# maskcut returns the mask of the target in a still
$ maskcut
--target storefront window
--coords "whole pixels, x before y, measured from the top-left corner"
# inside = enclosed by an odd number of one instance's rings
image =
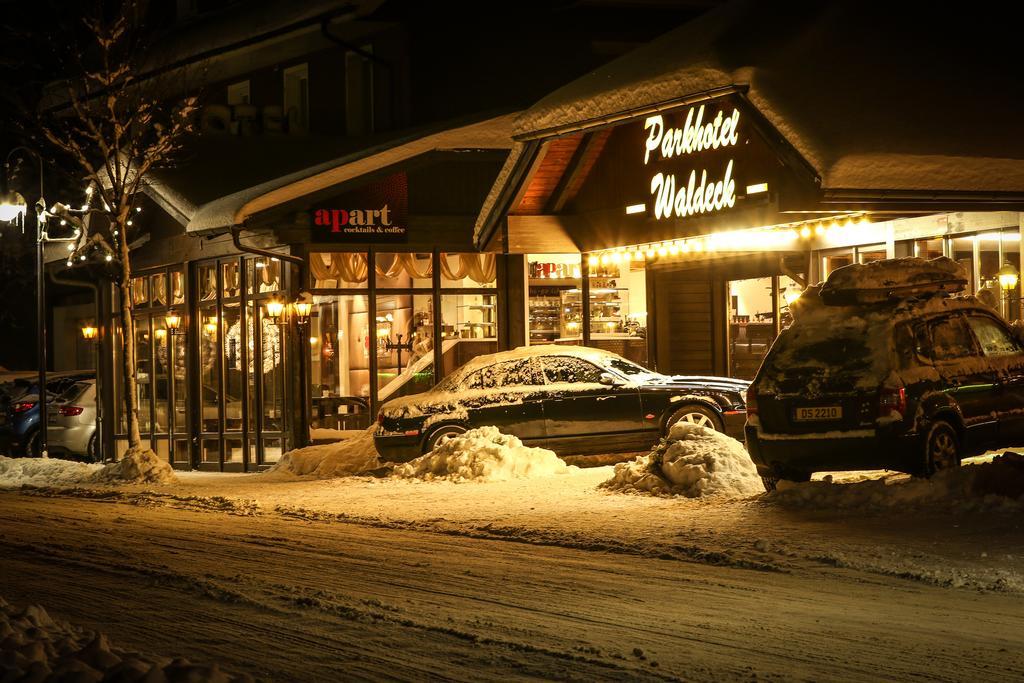
[[[170,274],[171,300],[172,305],[179,305],[183,304],[185,300],[184,281],[184,275],[182,271],[172,271]]]
[[[252,260],[253,266],[251,280],[249,287],[250,293],[257,294],[279,291],[282,287],[281,280],[281,261],[273,257],[258,257]]]
[[[243,361],[243,335],[250,330],[243,330],[240,302],[224,303],[222,318],[222,326],[224,382],[223,392],[224,402],[223,431],[228,432],[240,432],[243,426],[243,389],[247,373]],[[225,460],[241,462],[241,449],[227,448],[225,452]]]
[[[529,344],[555,343],[579,344],[582,340],[581,272],[581,259],[579,254],[533,254],[528,256],[529,318]]]
[[[1001,230],[1001,238],[1002,260],[1003,264],[1010,264],[1018,272],[1018,278],[1013,288],[1003,290],[1004,299],[1003,310],[1004,317],[1008,320],[1016,320],[1021,318],[1021,237],[1018,229]]]
[[[378,397],[381,402],[400,396],[427,391],[434,383],[434,362],[433,307],[431,294],[397,294],[377,296],[375,351],[377,355],[377,387]]]
[[[215,300],[217,296],[216,267],[214,264],[201,264],[198,269],[198,289],[200,301],[208,301]]]
[[[441,327],[442,343],[442,377],[446,375],[477,356],[496,352],[498,332],[496,314],[497,297],[493,294],[449,294],[441,296],[442,323]]]
[[[133,278],[131,283],[132,301],[134,308],[143,307],[147,306],[149,301],[148,289],[148,278],[144,276]]]
[[[494,288],[496,280],[496,259],[494,254],[486,253],[462,253],[454,254],[440,253],[439,262],[441,274],[441,286],[445,288]]]
[[[857,255],[857,262],[863,264],[886,259],[887,257],[887,251],[885,243],[884,244],[860,246],[856,249]]]
[[[219,325],[216,307],[208,307],[200,310],[199,339],[199,350],[201,393],[201,428],[203,432],[214,433],[219,432],[220,419],[219,408],[219,386],[217,373]],[[219,449],[216,456],[219,457]]]
[[[154,414],[155,419],[154,433],[166,435],[169,431],[170,367],[170,337],[166,328],[166,323],[163,316],[154,316],[152,320],[154,351],[153,393],[155,399]]]
[[[944,255],[943,242],[942,238],[936,238],[932,239],[915,240],[913,243],[913,256],[928,259],[932,259],[940,257]]]
[[[159,274],[150,276],[150,288],[151,302],[153,306],[163,307],[167,305],[167,280],[165,272]]]
[[[432,288],[432,258],[430,253],[377,253],[375,258],[376,287],[381,288]]]
[[[136,375],[137,395],[136,404],[140,431],[147,434],[150,430],[150,410],[152,391],[151,356],[149,320],[144,318],[136,321],[136,346],[135,350],[136,358]]]
[[[236,298],[240,296],[241,290],[239,264],[238,260],[232,260],[221,263],[221,268],[222,296],[225,298]]]
[[[262,404],[263,414],[263,427],[265,431],[282,431],[284,427],[285,405],[284,351],[283,344],[282,328],[266,317],[262,317],[262,338],[261,342],[262,352],[262,361],[261,365],[263,398]]]
[[[952,259],[962,266],[968,277],[968,282],[967,291],[972,292],[978,292],[978,287],[975,272],[974,236],[963,236],[948,239],[948,254]]]
[[[750,279],[730,281],[728,285],[729,303],[729,376],[742,379],[752,379],[776,335],[773,277],[763,277]]]
[[[310,334],[311,427],[322,430],[333,429],[340,430],[365,428],[370,424],[369,402],[370,388],[369,365],[369,350],[375,347],[376,339],[369,324],[368,299],[367,295],[316,295],[311,317]]]
[[[824,281],[830,273],[839,268],[850,264],[854,262],[853,248],[846,248],[821,252],[821,280]]]
[[[590,267],[589,296],[590,322],[590,346],[614,352],[643,365],[647,365],[647,348],[646,273],[644,260],[632,260],[628,254],[610,256],[602,256],[599,264]]]
[[[367,260],[367,255],[363,253],[331,252],[311,252],[309,258],[312,287],[318,289],[363,288],[367,286],[368,273]]]

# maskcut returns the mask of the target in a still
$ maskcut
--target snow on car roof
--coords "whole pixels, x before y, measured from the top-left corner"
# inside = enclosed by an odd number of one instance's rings
[[[551,344],[541,345],[522,346],[515,349],[475,357],[452,374],[460,378],[478,369],[502,362],[544,356],[568,356],[580,358],[604,365],[609,360],[624,360],[621,356],[605,350],[589,347]]]

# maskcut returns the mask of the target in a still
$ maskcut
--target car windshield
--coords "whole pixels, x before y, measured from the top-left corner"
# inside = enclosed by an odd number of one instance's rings
[[[643,377],[656,377],[660,374],[624,359],[613,358],[606,362],[609,367],[627,376],[636,378]]]

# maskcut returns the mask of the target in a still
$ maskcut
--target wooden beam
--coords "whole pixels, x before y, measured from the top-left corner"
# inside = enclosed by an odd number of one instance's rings
[[[546,205],[545,213],[550,214],[560,213],[569,199],[571,199],[570,191],[583,168],[583,161],[594,143],[595,137],[594,133],[589,132],[584,134]]]
[[[580,249],[571,238],[566,228],[567,223],[562,217],[546,215],[536,216],[519,216],[511,215],[507,217],[509,241],[507,252],[512,253],[578,253]]]

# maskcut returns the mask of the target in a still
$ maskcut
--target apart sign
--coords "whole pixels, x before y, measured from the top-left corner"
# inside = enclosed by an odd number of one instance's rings
[[[310,216],[314,240],[318,242],[349,242],[358,243],[405,242],[408,237],[407,214],[408,196],[407,177],[403,172],[378,181],[372,182],[359,189],[340,196],[312,209]]]

